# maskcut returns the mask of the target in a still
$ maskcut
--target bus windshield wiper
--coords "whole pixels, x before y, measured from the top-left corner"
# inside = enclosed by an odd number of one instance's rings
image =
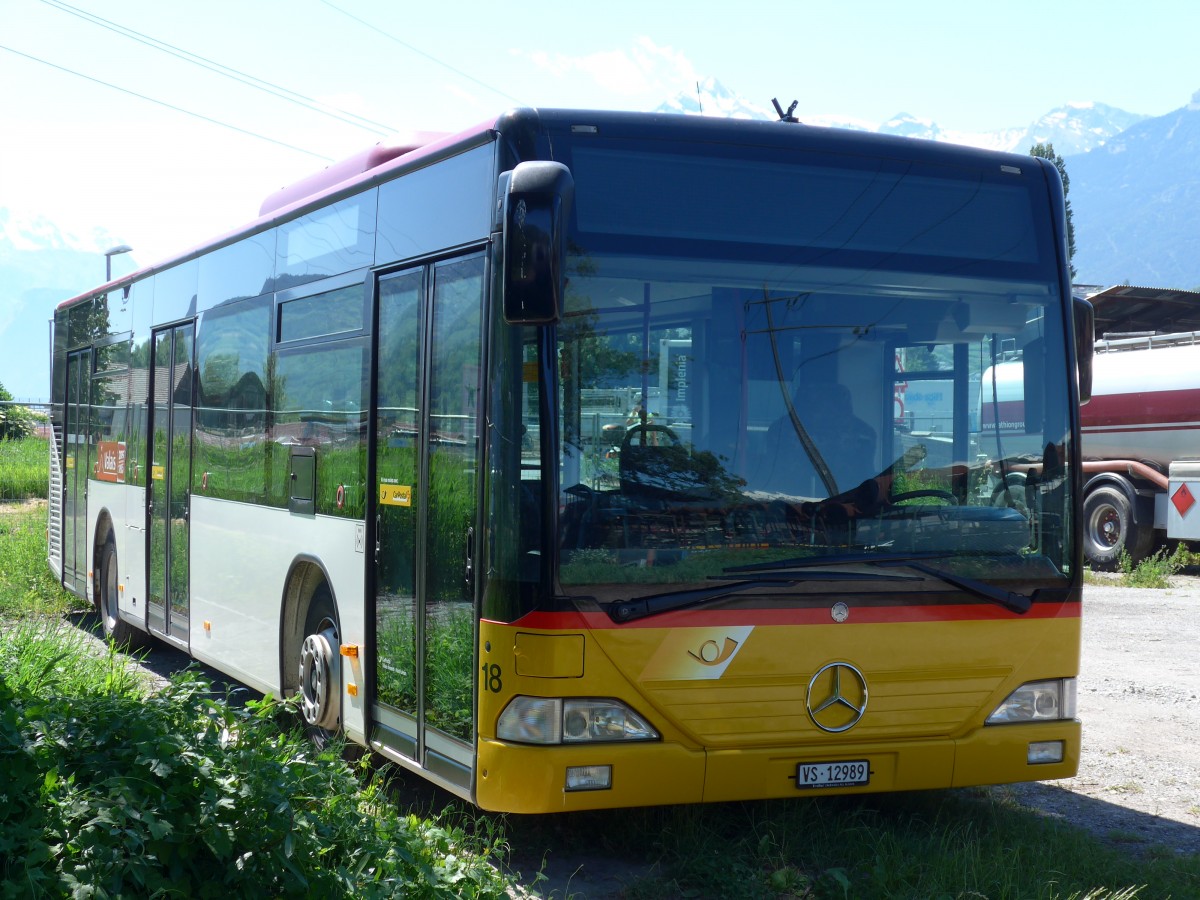
[[[724,568],[723,573],[746,573],[808,568],[844,564],[850,565],[865,563],[895,563],[902,564],[909,561],[946,558],[952,554],[937,551],[903,554],[897,555],[873,552],[853,553],[797,557]]]
[[[904,566],[939,579],[946,583],[964,590],[980,598],[988,600],[1019,614],[1026,614],[1032,606],[1033,598],[1040,592],[1035,590],[1033,596],[1005,590],[989,583],[929,566],[916,560],[897,560],[878,560],[875,564],[883,566]]]
[[[730,573],[743,573],[777,571],[786,578],[786,570],[838,564],[870,564],[883,567],[904,566],[941,580],[946,583],[964,590],[979,598],[988,600],[1019,614],[1028,612],[1038,591],[1031,596],[1006,590],[976,579],[960,575],[927,565],[922,561],[949,558],[954,554],[932,551],[931,552],[897,555],[890,555],[875,553],[862,553],[795,558],[728,568],[723,571]]]
[[[803,581],[903,581],[912,580],[912,576],[854,572],[806,572],[802,573],[768,573],[739,580],[732,576],[709,576],[714,580],[727,582],[709,587],[663,593],[617,601],[608,606],[607,612],[614,622],[623,623],[716,600],[736,593],[765,585],[790,585]]]

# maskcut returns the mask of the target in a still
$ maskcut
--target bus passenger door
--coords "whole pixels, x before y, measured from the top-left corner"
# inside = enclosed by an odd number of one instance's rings
[[[63,584],[82,595],[86,587],[87,555],[87,513],[86,506],[89,463],[88,454],[88,432],[90,416],[89,392],[91,377],[91,349],[87,349],[69,354],[67,362],[67,390],[64,409],[63,454],[64,475],[63,484],[63,505],[62,572]]]
[[[375,716],[378,740],[414,762],[443,785],[467,797],[473,783],[474,699],[474,651],[477,619],[474,570],[479,453],[478,422],[484,257],[477,255],[385,276],[379,281],[376,368],[376,556],[375,575],[377,654]]]
[[[149,463],[149,577],[148,624],[152,633],[186,649],[189,638],[189,512],[192,442],[194,326],[189,322],[154,332],[152,340],[152,391]]]

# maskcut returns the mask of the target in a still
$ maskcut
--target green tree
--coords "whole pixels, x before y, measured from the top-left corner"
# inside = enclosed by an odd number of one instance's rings
[[[1077,272],[1073,264],[1073,258],[1075,254],[1075,242],[1072,209],[1069,197],[1069,177],[1067,173],[1063,157],[1055,153],[1052,143],[1039,143],[1030,148],[1030,156],[1046,159],[1054,163],[1061,177],[1064,195],[1067,236],[1068,258],[1070,266],[1070,274],[1073,281],[1077,276]]]
[[[12,394],[0,382],[0,440],[17,440],[29,436],[33,431],[35,423],[35,415],[26,407],[12,404],[13,398]]]

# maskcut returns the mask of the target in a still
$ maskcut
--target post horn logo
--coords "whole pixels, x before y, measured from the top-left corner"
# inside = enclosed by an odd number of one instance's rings
[[[723,646],[719,646],[715,640],[710,639],[700,646],[698,650],[687,650],[688,654],[701,664],[708,666],[717,666],[729,660],[737,649],[739,642],[730,637],[725,637]]]
[[[857,668],[845,662],[835,662],[824,666],[816,672],[809,683],[806,696],[806,706],[810,718],[817,727],[829,733],[839,733],[849,730],[862,718],[868,704],[868,691],[865,678]]]

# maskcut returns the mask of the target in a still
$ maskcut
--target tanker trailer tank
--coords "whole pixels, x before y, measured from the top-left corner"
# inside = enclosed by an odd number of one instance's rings
[[[1165,538],[1200,539],[1200,505],[1189,501],[1190,496],[1200,500],[1200,332],[1097,341],[1094,361],[1092,398],[1081,410],[1083,467],[1085,478],[1083,505],[1084,552],[1090,564],[1098,568],[1114,568],[1124,552],[1136,564]]]

